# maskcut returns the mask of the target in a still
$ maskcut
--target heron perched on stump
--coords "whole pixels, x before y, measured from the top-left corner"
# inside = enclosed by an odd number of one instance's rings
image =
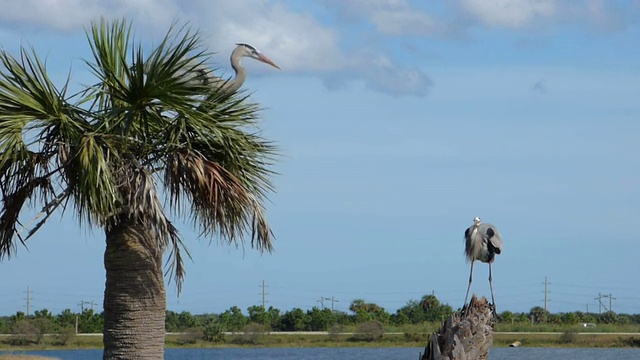
[[[473,221],[473,225],[465,230],[465,254],[467,259],[471,264],[469,282],[464,304],[466,305],[472,281],[474,261],[477,260],[489,264],[489,281],[491,292],[492,304],[495,309],[495,302],[492,285],[492,264],[496,254],[500,254],[502,250],[502,240],[500,234],[495,226],[487,223],[482,223],[479,217],[475,217]]]

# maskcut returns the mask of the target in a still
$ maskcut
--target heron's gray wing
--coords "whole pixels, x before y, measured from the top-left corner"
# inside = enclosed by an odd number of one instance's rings
[[[487,244],[490,251],[500,255],[502,248],[502,240],[500,235],[496,229],[491,225],[487,225],[486,231],[484,233],[484,238]]]

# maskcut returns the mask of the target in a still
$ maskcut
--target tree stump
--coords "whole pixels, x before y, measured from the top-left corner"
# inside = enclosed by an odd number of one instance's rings
[[[487,359],[493,343],[493,331],[495,312],[494,308],[485,297],[479,300],[474,294],[469,304],[464,306],[461,312],[452,315],[447,318],[438,332],[431,335],[426,346],[424,355],[421,356],[421,360],[466,360]]]

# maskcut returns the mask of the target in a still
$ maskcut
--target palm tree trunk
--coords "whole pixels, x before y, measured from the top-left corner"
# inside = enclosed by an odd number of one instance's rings
[[[151,232],[141,226],[125,222],[106,232],[106,249],[104,257],[104,263],[106,271],[106,285],[104,297],[104,323],[103,340],[104,348],[103,359],[164,359],[166,296],[162,268],[162,254]]]

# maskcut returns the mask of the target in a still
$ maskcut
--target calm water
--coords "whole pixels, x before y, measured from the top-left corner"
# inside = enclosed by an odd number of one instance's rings
[[[332,360],[336,359],[355,360],[369,360],[373,359],[396,360],[416,360],[423,348],[382,348],[378,349],[362,348],[269,348],[265,349],[166,349],[165,360],[202,360],[206,359],[243,360]],[[490,353],[490,359],[496,360],[516,359],[520,360],[537,359],[548,359],[577,360],[590,359],[609,360],[640,359],[640,349],[559,349],[537,348],[493,348]],[[12,352],[54,357],[63,360],[102,360],[102,350],[62,350],[60,351],[42,351]],[[1,355],[8,352],[0,352]]]

